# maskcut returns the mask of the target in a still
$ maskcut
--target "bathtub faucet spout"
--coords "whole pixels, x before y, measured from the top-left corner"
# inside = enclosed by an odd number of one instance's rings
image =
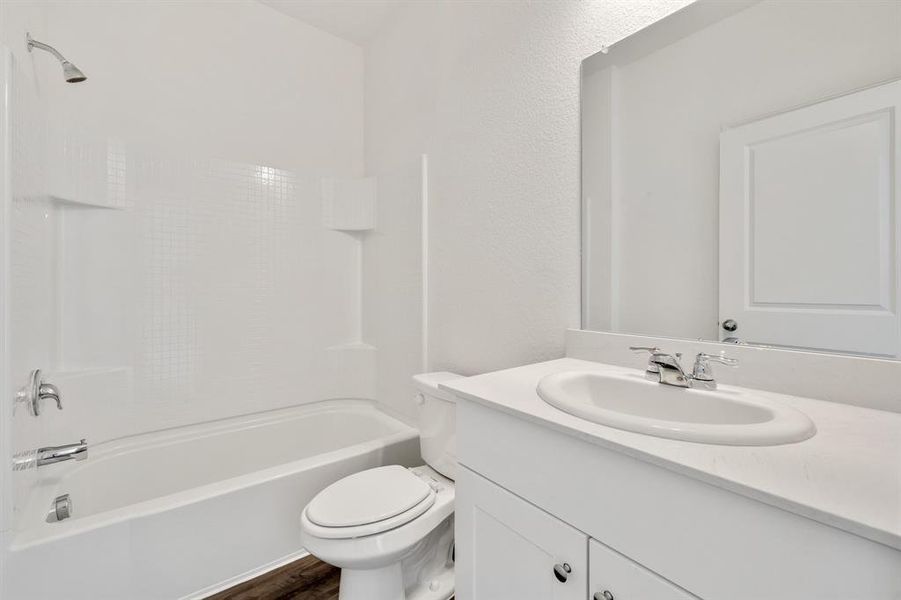
[[[88,453],[88,446],[86,440],[82,439],[79,443],[67,444],[59,446],[44,447],[37,450],[36,465],[38,467],[70,460],[75,460],[79,461],[87,459]]]

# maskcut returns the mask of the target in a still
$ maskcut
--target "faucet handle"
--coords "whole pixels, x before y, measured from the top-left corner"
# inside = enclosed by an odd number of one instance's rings
[[[645,346],[630,346],[629,349],[636,352],[645,351],[651,354],[659,353],[657,352],[661,351],[659,347]]]
[[[649,357],[648,364],[646,368],[646,373],[649,378],[659,373],[659,367],[652,360],[653,356],[661,351],[660,347],[648,346],[631,346],[628,348],[634,352],[640,352],[644,351],[649,353]]]
[[[46,400],[54,400],[58,409],[62,411],[61,395],[59,389],[54,385],[50,383],[44,382],[41,371],[38,369],[30,372],[28,383],[17,392],[16,401],[27,404],[34,416],[39,416],[41,409],[41,401]]]
[[[736,367],[739,363],[738,359],[727,357],[722,353],[718,355],[713,355],[701,352],[697,354],[694,365],[692,374],[692,378],[701,381],[713,382],[714,379],[710,362],[716,362],[731,367]]]
[[[739,360],[735,358],[726,357],[723,352],[717,355],[713,355],[701,352],[703,353],[697,353],[696,360],[703,360],[716,362],[733,367],[739,365]]]

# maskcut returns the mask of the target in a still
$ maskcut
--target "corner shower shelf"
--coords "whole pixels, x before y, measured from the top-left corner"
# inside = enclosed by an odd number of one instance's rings
[[[323,223],[326,228],[334,230],[350,232],[368,231],[375,228],[375,222],[377,183],[374,177],[364,178],[328,178],[322,180]]]
[[[80,208],[94,208],[118,210],[122,210],[129,207],[122,204],[115,204],[101,201],[89,200],[82,198],[78,198],[57,193],[50,193],[48,196],[50,201],[63,207]]]

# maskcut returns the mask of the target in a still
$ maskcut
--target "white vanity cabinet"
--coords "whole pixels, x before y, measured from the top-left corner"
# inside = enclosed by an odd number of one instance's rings
[[[457,563],[457,597],[461,600],[585,600],[697,600],[695,597],[576,529],[464,467],[458,474],[457,485],[466,492],[458,498],[456,507]]]
[[[692,600],[898,600],[901,596],[901,554],[900,550],[671,470],[588,439],[577,437],[544,420],[521,417],[463,397],[457,403],[457,435],[460,466],[456,486],[457,600]],[[555,566],[570,568],[561,582],[555,574]]]

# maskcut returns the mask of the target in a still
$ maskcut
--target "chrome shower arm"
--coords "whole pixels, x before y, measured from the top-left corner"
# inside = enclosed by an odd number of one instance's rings
[[[29,52],[31,52],[33,48],[39,48],[52,54],[61,62],[69,62],[62,54],[53,47],[44,43],[33,39],[29,32],[26,35],[26,45]]]

